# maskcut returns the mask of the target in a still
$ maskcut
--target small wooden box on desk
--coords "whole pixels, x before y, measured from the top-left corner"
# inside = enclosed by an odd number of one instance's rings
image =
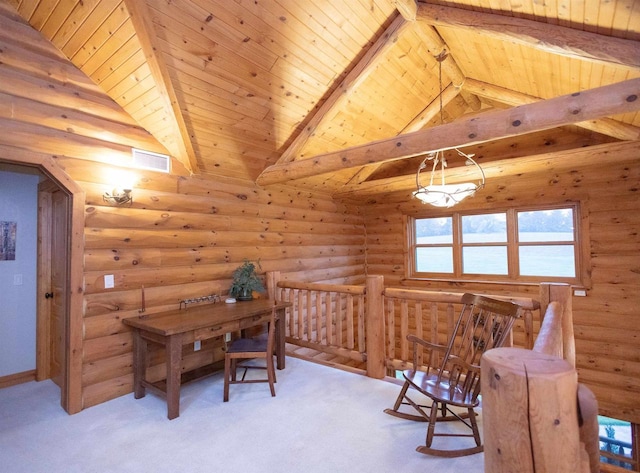
[[[277,369],[285,369],[285,308],[292,305],[288,302],[276,302],[272,300],[258,299],[252,301],[240,302],[233,304],[211,304],[149,315],[144,315],[123,320],[124,323],[134,329],[133,348],[134,392],[136,400],[146,395],[146,388],[151,388],[165,394],[167,400],[168,418],[173,419],[179,416],[180,387],[183,381],[195,379],[191,374],[181,372],[182,358],[182,345],[221,336],[228,333],[267,323],[274,305],[277,313],[276,324],[276,347]],[[166,379],[154,383],[147,381],[145,377],[148,364],[148,353],[149,343],[154,343],[165,347],[166,355]]]

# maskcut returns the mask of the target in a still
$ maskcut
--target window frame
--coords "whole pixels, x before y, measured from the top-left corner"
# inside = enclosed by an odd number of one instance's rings
[[[583,203],[571,201],[558,204],[547,204],[489,209],[457,211],[453,209],[446,213],[419,212],[414,215],[405,215],[405,255],[406,279],[455,282],[481,281],[491,283],[513,284],[524,283],[560,282],[582,287],[590,287],[589,270],[590,266],[588,242],[588,222],[586,218],[587,212]],[[521,242],[518,239],[518,213],[525,212],[563,209],[568,208],[573,209],[574,239],[570,241]],[[519,249],[524,246],[541,246],[554,244],[573,245],[575,262],[575,277],[549,276],[520,276]],[[466,216],[496,214],[506,214],[506,223],[507,243],[462,243],[462,217]],[[507,246],[507,275],[486,274],[464,274],[462,257],[463,247]],[[452,218],[452,244],[442,244],[420,245],[416,243],[416,221],[429,218]],[[421,247],[451,247],[453,258],[453,273],[425,272],[417,272],[416,250]]]

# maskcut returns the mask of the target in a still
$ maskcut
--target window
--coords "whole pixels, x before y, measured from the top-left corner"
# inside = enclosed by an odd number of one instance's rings
[[[581,283],[581,266],[578,224],[580,220],[578,204],[572,204],[559,207],[512,209],[482,213],[454,213],[447,216],[428,218],[408,218],[408,229],[411,260],[408,265],[410,277],[449,279],[483,279],[501,281],[559,281],[571,283]]]
[[[601,463],[612,464],[627,470],[635,471],[639,471],[640,465],[638,461],[638,454],[634,450],[634,445],[638,444],[633,440],[637,431],[637,425],[616,419],[602,416],[598,416],[600,448],[601,454]]]

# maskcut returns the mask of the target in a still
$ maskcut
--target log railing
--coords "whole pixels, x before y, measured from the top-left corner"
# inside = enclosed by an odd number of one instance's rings
[[[383,276],[367,276],[365,286],[307,283],[281,280],[279,272],[269,272],[266,277],[270,297],[291,302],[293,306],[288,310],[286,334],[287,343],[352,360],[362,365],[367,375],[376,378],[382,378],[396,370],[404,369],[408,365],[410,357],[406,336],[412,334],[439,343],[445,343],[453,327],[455,317],[461,306],[462,293],[426,291],[392,288],[384,288]],[[521,320],[515,328],[516,336],[512,335],[511,345],[532,348],[534,341],[534,320],[540,304],[532,298],[493,296],[519,304],[523,308]]]
[[[365,332],[365,287],[353,285],[336,285],[274,280],[274,295],[276,299],[288,301],[293,304],[288,310],[286,333],[286,342],[296,345],[339,356],[360,362],[366,361]]]
[[[558,471],[598,472],[597,404],[591,392],[583,386],[577,387],[570,285],[546,284],[540,285],[540,302],[528,298],[492,296],[514,302],[523,307],[521,321],[512,334],[511,344],[522,347],[491,350],[492,356],[482,358],[498,358],[497,366],[502,370],[521,354],[528,364],[532,398],[520,405],[525,406],[559,402],[556,408],[539,407],[538,419],[531,419],[530,427],[523,426],[523,433],[542,434],[533,448],[525,442],[508,455],[494,444],[512,445],[511,437],[503,444],[498,433],[518,429],[513,423],[497,429],[495,420],[510,422],[513,417],[503,409],[518,409],[517,399],[503,404],[504,391],[513,395],[513,389],[499,391],[499,383],[483,376],[485,423],[491,432],[485,432],[485,466],[492,465],[487,471],[493,471],[496,465],[503,465],[507,456],[510,469],[494,471],[537,471],[532,469],[520,469],[528,457],[523,453],[537,451],[541,461],[556,462],[561,449],[569,467]],[[381,379],[387,374],[407,367],[411,355],[406,338],[409,333],[442,345],[450,335],[461,304],[462,293],[426,291],[384,287],[382,276],[367,276],[365,286],[304,283],[280,280],[280,273],[267,273],[267,284],[270,297],[292,302],[292,307],[288,309],[286,339],[288,343],[335,355],[366,364],[366,375]],[[575,409],[576,403],[565,395],[537,399],[540,393],[577,393],[583,424],[579,429]],[[541,324],[537,339],[533,333],[537,310],[540,316]],[[498,353],[505,350],[515,350],[500,362]],[[546,431],[545,416],[551,416],[548,423],[555,436]],[[562,430],[557,426],[559,413],[563,414]],[[505,380],[510,379],[510,372],[506,371],[501,375]],[[565,365],[553,364],[554,359]],[[515,379],[520,375],[516,368]],[[525,414],[516,418],[528,418]]]
[[[571,287],[566,284],[545,283],[540,285],[541,321],[540,331],[533,347],[534,351],[557,356],[566,360],[575,368],[576,362],[572,307],[572,300]]]
[[[450,337],[454,327],[455,319],[461,308],[462,293],[428,291],[388,288],[384,290],[384,304],[386,355],[386,365],[390,371],[407,369],[410,357],[407,335],[412,334],[434,343],[445,344]],[[534,341],[533,324],[534,314],[540,307],[538,302],[530,298],[491,296],[516,303],[522,307],[521,316],[520,333],[516,344],[525,348],[532,348]],[[509,345],[514,345],[512,332]]]
[[[561,358],[568,362],[575,371],[575,340],[574,336],[571,291],[570,286],[559,284],[547,284],[541,294],[545,308],[539,334],[534,344],[533,351]],[[593,473],[600,472],[599,424],[597,419],[598,411],[597,400],[591,391],[585,385],[577,384],[577,395],[581,421],[581,425],[575,428],[585,453],[588,458],[589,470]]]
[[[596,397],[586,386],[579,384],[575,366],[575,346],[570,286],[565,284],[543,284],[540,289],[542,318],[540,330],[532,350],[497,349],[487,353],[482,362],[482,381],[486,471],[545,471],[595,473],[600,472],[597,409]],[[514,436],[520,439],[517,445],[511,442]],[[514,448],[501,448],[508,443]]]

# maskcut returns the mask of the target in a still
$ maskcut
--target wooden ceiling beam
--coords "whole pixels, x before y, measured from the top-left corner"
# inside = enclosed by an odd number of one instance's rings
[[[436,27],[451,27],[462,28],[503,41],[509,41],[535,48],[547,52],[577,59],[630,68],[637,71],[640,67],[640,42],[613,37],[546,23],[519,18],[448,7],[419,3],[417,15],[418,20]]]
[[[512,106],[518,106],[538,102],[543,99],[537,97],[525,94],[473,79],[467,79],[463,87],[473,94],[504,104]],[[609,136],[622,140],[636,140],[640,139],[640,128],[632,125],[608,118],[603,118],[580,122],[575,123],[576,126]]]
[[[433,119],[438,116],[440,109],[440,97],[442,97],[442,105],[444,109],[451,101],[455,99],[461,91],[452,84],[443,90],[441,95],[438,96],[404,128],[401,134],[409,133],[421,130],[423,128]]]
[[[419,131],[313,157],[308,159],[273,165],[264,170],[257,180],[258,184],[269,185],[375,163],[399,159],[441,149],[449,149],[532,132],[623,113],[640,111],[640,77],[614,84],[505,110],[484,113],[474,117]]]
[[[416,0],[393,0],[397,10],[406,21],[415,21],[417,14],[417,5]]]
[[[126,7],[129,12],[137,37],[140,43],[156,87],[162,98],[167,115],[170,119],[176,138],[179,154],[176,158],[185,166],[190,173],[198,172],[198,165],[190,134],[187,128],[180,106],[167,66],[160,56],[160,46],[156,40],[156,36],[151,14],[145,1],[135,0],[125,0]]]
[[[442,62],[442,71],[451,81],[453,86],[459,89],[463,87],[466,77],[453,57],[450,53],[450,49],[437,32],[434,27],[424,24],[424,22],[420,22],[415,25],[414,31],[420,38],[427,49],[436,59],[442,54],[446,54],[445,58]],[[463,96],[472,110],[479,110],[481,106],[480,100],[476,97],[468,93]]]
[[[443,108],[460,94],[460,89],[455,87],[452,84],[443,90],[441,95],[438,96],[397,135],[418,131],[428,124],[440,112],[440,97],[442,97],[442,104]],[[383,163],[382,162],[369,166],[364,166],[348,181],[347,185],[351,185],[360,183],[366,181]]]
[[[276,164],[283,164],[294,160],[322,122],[333,117],[335,111],[339,110],[349,99],[352,94],[364,80],[366,80],[384,58],[388,50],[395,44],[398,39],[406,30],[411,28],[411,24],[405,21],[399,14],[386,30],[347,75],[340,85],[333,91],[327,99],[316,111],[305,127],[296,137],[290,145],[282,154]]]
[[[523,157],[516,159],[505,159],[493,161],[483,164],[482,168],[486,179],[497,178],[529,172],[535,169],[547,169],[551,163],[563,162],[584,164],[588,162],[595,163],[638,148],[640,144],[636,142],[621,142],[612,144],[610,143]],[[416,189],[416,173],[407,175],[381,179],[365,182],[357,186],[346,187],[332,196],[337,200],[356,201],[365,201],[374,197],[379,201],[388,201],[389,195],[404,192],[409,193]],[[445,169],[445,178],[447,183],[454,183],[480,179],[476,167],[457,167]]]
[[[432,55],[452,83],[440,92],[438,96],[406,126],[397,135],[421,130],[440,110],[440,97],[441,95],[443,108],[459,95],[469,106],[473,110],[477,111],[481,109],[481,102],[477,96],[463,90],[462,87],[466,80],[465,76],[455,60],[449,52],[449,49],[434,27],[422,23],[414,23],[414,31],[428,51]],[[366,166],[357,171],[349,181],[348,185],[365,181],[369,176],[373,174],[381,163],[377,165]]]

